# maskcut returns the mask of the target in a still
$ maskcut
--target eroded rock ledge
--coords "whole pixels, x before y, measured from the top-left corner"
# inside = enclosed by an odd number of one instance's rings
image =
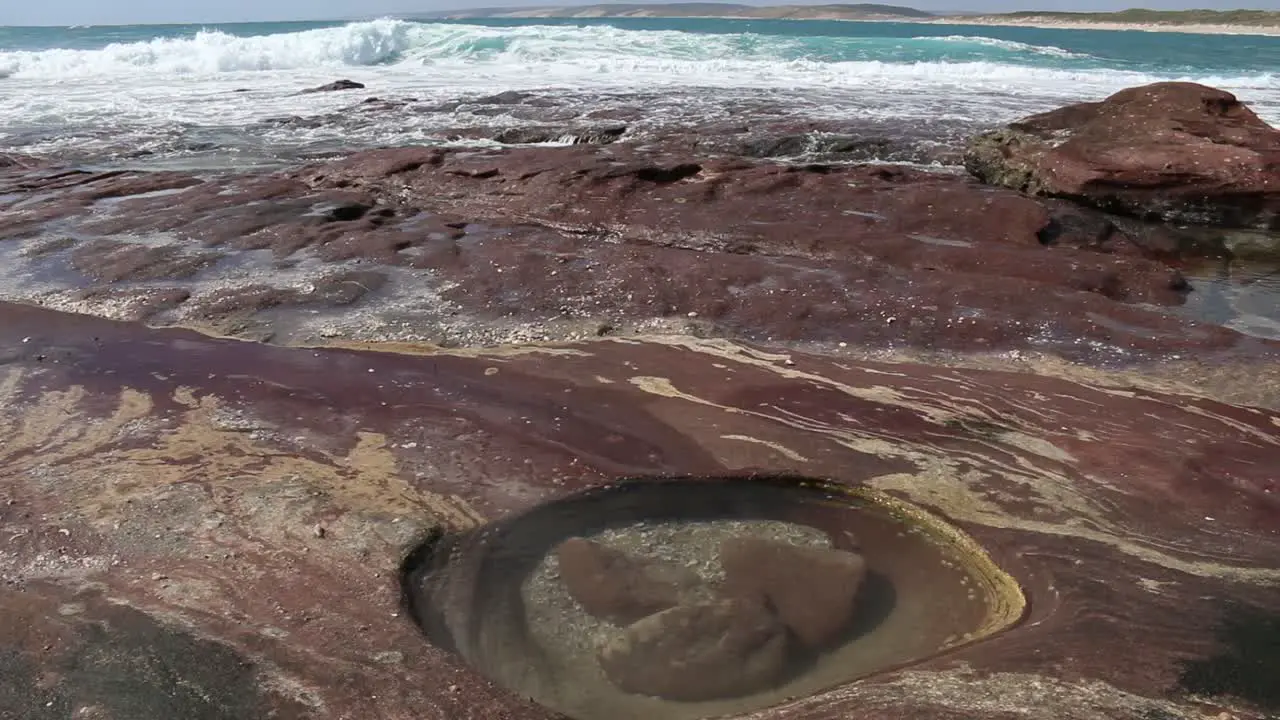
[[[333,337],[470,346],[644,332],[676,332],[777,342],[981,352],[1034,351],[1097,362],[1124,361],[1182,353],[1274,353],[1274,347],[1177,312],[1189,285],[1170,262],[1204,251],[1170,228],[1136,223],[1055,200],[1035,199],[956,177],[891,166],[802,166],[690,155],[617,144],[485,151],[407,148],[358,153],[344,159],[272,174],[202,176],[171,172],[87,172],[70,169],[9,170],[0,179],[4,297],[114,317],[197,327],[247,338],[309,344]]]

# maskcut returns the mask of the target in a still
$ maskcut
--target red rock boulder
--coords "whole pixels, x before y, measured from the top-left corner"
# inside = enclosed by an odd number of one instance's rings
[[[1170,222],[1268,229],[1280,226],[1280,134],[1230,93],[1193,83],[1169,82],[1127,89],[1096,103],[1077,104],[1030,117],[971,139],[964,156],[968,172],[985,182],[1039,195],[1069,198],[1107,211]]]

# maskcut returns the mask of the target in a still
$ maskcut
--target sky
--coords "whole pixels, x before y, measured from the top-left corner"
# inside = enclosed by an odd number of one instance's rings
[[[35,0],[0,0],[0,25],[73,25],[155,23],[202,23],[283,20],[340,19],[352,17],[373,17],[382,14],[451,9],[468,6],[467,0]],[[949,0],[877,0],[890,4],[902,4],[925,10],[965,10],[989,12],[1019,10],[1115,10],[1136,6],[1165,9],[1183,9],[1210,6],[1220,9],[1250,8],[1280,10],[1280,0],[1254,0],[1250,4],[1217,0]],[[570,0],[482,0],[483,6],[545,5],[569,4]],[[761,0],[746,0],[755,4],[774,4]],[[842,0],[809,0],[808,4]]]

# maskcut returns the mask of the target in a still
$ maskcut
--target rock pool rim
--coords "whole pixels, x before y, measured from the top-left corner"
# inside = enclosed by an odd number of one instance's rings
[[[1021,584],[998,564],[978,541],[939,514],[866,485],[791,474],[724,474],[720,475],[628,476],[564,495],[476,527],[452,532],[438,525],[424,534],[402,560],[399,573],[402,607],[430,644],[445,650],[471,668],[471,662],[459,649],[441,608],[419,598],[416,590],[435,573],[450,566],[453,553],[468,539],[482,540],[491,547],[511,532],[514,527],[565,513],[588,521],[578,525],[560,524],[557,540],[643,521],[700,520],[726,519],[726,515],[692,511],[686,507],[664,508],[665,516],[610,516],[598,513],[592,516],[572,512],[585,504],[613,501],[640,493],[669,496],[673,492],[727,493],[748,484],[756,489],[803,494],[797,499],[853,510],[871,508],[922,531],[926,540],[956,550],[964,559],[966,570],[986,599],[987,611],[979,627],[936,649],[929,660],[992,637],[1019,625],[1027,616],[1030,606]],[[884,667],[853,682],[889,673],[920,662],[916,661]],[[533,552],[538,556],[554,547],[554,539]]]

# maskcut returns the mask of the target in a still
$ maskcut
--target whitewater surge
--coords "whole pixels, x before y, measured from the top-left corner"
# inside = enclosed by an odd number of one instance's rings
[[[926,39],[944,42],[983,45],[1013,52],[1026,52],[1061,58],[1072,58],[1087,59],[1093,57],[1086,53],[1078,53],[1054,46],[1045,46],[980,36],[958,35],[948,35],[950,36],[932,37]]]
[[[1280,80],[1271,73],[1241,69],[1266,66],[1238,63],[1222,72],[1191,72],[1185,63],[1114,61],[1104,52],[1083,52],[1066,42],[1025,42],[986,36],[974,27],[905,37],[854,23],[721,23],[714,32],[695,31],[687,20],[655,21],[646,26],[534,21],[493,24],[425,23],[383,19],[328,26],[254,26],[170,29],[135,27],[136,40],[94,44],[77,35],[77,46],[1,51],[0,146],[40,153],[105,148],[164,154],[192,147],[227,146],[246,157],[290,150],[428,141],[436,131],[462,123],[500,125],[520,122],[504,114],[455,118],[448,112],[307,126],[261,126],[267,119],[334,112],[360,99],[349,94],[299,95],[299,90],[345,77],[368,85],[368,94],[443,102],[510,90],[557,94],[567,106],[592,111],[643,94],[648,120],[691,124],[724,118],[734,104],[750,106],[766,97],[796,118],[862,118],[878,122],[954,122],[987,125],[1070,102],[1100,97],[1129,86],[1174,79],[1196,80],[1238,93],[1268,119],[1280,118]],[[131,37],[116,30],[111,38]]]
[[[471,70],[492,76],[535,77],[545,81],[593,79],[625,86],[629,75],[655,82],[671,77],[699,79],[709,85],[774,84],[781,86],[836,83],[855,86],[880,79],[1016,81],[1134,83],[1161,79],[1161,75],[1103,67],[1089,55],[1054,47],[969,35],[909,38],[817,37],[768,36],[749,33],[703,34],[673,30],[645,31],[603,26],[532,25],[517,27],[420,23],[384,19],[306,31],[242,37],[219,30],[203,30],[190,36],[111,44],[99,49],[0,52],[0,75],[18,79],[64,79],[165,74],[206,76],[231,73],[383,67]],[[1256,86],[1270,82],[1270,77],[1219,78],[1230,85]]]
[[[413,24],[392,20],[378,20],[336,28],[250,37],[239,37],[220,31],[200,31],[192,37],[158,38],[143,42],[111,44],[97,50],[54,49],[35,51],[0,52],[0,73],[19,78],[69,78],[154,72],[177,74],[208,74],[241,71],[258,71],[370,65],[388,61],[413,45]]]

